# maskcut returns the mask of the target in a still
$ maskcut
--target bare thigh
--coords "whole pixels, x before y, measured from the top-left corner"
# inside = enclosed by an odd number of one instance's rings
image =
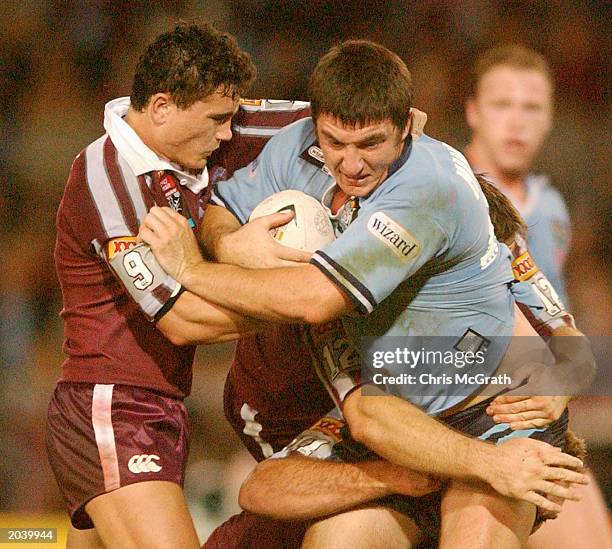
[[[105,547],[97,533],[96,529],[94,528],[84,530],[80,530],[71,525],[68,532],[66,549],[105,549]]]
[[[527,546],[530,549],[548,549],[552,547],[556,549],[574,549],[578,547],[583,547],[591,549],[612,549],[612,532],[607,508],[596,481],[591,474],[591,481],[589,485],[575,487],[582,497],[581,501],[567,501],[563,504],[562,511],[556,519],[545,522],[529,539]]]
[[[145,547],[149,549],[188,549],[201,547],[181,489],[179,485],[168,481],[148,481],[125,486],[95,498],[86,505],[86,510],[92,519],[98,534],[108,549],[136,549]]]
[[[361,508],[337,514],[319,521],[310,526],[305,535],[302,549],[326,549],[332,547],[336,549],[406,549],[416,546],[421,537],[420,532],[412,520],[400,512],[385,507],[376,506]]]
[[[492,489],[485,487],[481,488],[453,482],[443,496],[441,510],[441,522],[440,549],[518,549],[524,546],[531,531],[535,518],[535,506],[526,502],[502,496]]]

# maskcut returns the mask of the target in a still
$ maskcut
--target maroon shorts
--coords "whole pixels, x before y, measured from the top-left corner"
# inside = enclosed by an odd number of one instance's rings
[[[48,409],[46,440],[48,457],[56,479],[69,511],[72,523],[76,528],[86,529],[94,526],[84,506],[96,496],[130,484],[147,481],[171,481],[183,486],[189,446],[189,430],[187,412],[182,400],[161,395],[142,388],[132,386],[64,382],[58,383]]]
[[[307,521],[299,521],[293,522],[277,520],[246,512],[234,516],[214,530],[201,549],[300,549],[307,528],[311,523]]]

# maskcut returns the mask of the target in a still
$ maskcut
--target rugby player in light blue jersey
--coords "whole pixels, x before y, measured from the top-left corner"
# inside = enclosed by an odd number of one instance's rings
[[[487,367],[490,374],[496,370],[515,325],[514,303],[507,284],[513,279],[506,249],[495,240],[484,197],[463,156],[447,145],[426,137],[412,145],[407,139],[411,89],[410,74],[401,60],[385,48],[365,41],[349,41],[331,50],[317,65],[310,86],[313,120],[294,123],[272,139],[257,161],[219,188],[217,197],[236,217],[218,208],[209,210],[209,232],[204,235],[213,249],[230,230],[235,241],[247,240],[245,232],[235,231],[263,197],[287,188],[298,188],[320,199],[334,186],[334,195],[326,200],[345,228],[339,239],[314,255],[309,265],[280,269],[255,270],[203,262],[192,234],[185,230],[184,222],[167,209],[154,208],[141,227],[140,237],[151,246],[162,266],[191,292],[245,315],[272,321],[321,323],[356,311],[371,315],[358,322],[375,335],[450,336],[461,347],[467,340],[487,341]],[[542,442],[518,437],[496,447],[462,435],[441,424],[405,400],[391,396],[366,398],[358,388],[345,398],[343,410],[353,437],[390,461],[423,472],[460,481],[447,487],[442,502],[442,542],[450,547],[459,545],[466,530],[454,527],[467,521],[491,535],[496,547],[510,547],[525,542],[535,520],[535,505],[557,512],[560,507],[542,495],[572,498],[572,490],[553,481],[583,482],[583,475],[571,470],[582,463]],[[468,400],[460,394],[439,394],[416,402],[430,413],[454,412]],[[268,234],[255,235],[259,225],[249,223],[248,248],[271,241]],[[558,445],[563,421],[543,431],[555,434],[549,440]],[[316,131],[322,155],[312,147]],[[482,488],[481,480],[496,489]]]
[[[562,195],[551,183],[546,175],[532,173],[533,165],[550,131],[553,120],[554,76],[547,61],[540,53],[521,45],[507,44],[484,51],[475,61],[469,95],[466,105],[466,118],[471,130],[470,142],[465,149],[466,156],[475,171],[485,171],[511,200],[526,222],[528,246],[535,262],[551,283],[543,290],[550,309],[557,310],[569,304],[563,272],[571,235],[570,218]],[[591,478],[590,485],[581,488],[582,501],[565,506],[558,519],[540,529],[529,541],[529,549],[553,547],[560,549],[574,546],[577,539],[586,547],[606,546],[610,539],[606,504],[595,480]],[[499,398],[488,411],[491,415],[516,413],[521,407],[521,402],[508,403]]]
[[[528,242],[533,258],[557,291],[561,300],[567,304],[567,298],[563,270],[570,242],[570,218],[563,198],[545,175],[537,175],[531,172],[534,161],[551,129],[553,105],[553,83],[551,70],[546,61],[540,54],[523,46],[509,45],[489,50],[476,60],[470,96],[466,104],[466,117],[472,133],[470,142],[464,152],[475,171],[485,172],[511,200],[525,221],[528,228]]]

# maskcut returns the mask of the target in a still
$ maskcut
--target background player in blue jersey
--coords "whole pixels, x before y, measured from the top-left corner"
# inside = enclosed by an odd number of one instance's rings
[[[532,173],[533,165],[549,133],[553,120],[553,103],[554,83],[551,69],[546,59],[540,53],[520,45],[506,45],[487,50],[478,57],[474,65],[470,93],[466,106],[466,118],[471,130],[470,141],[464,152],[474,171],[485,171],[511,200],[525,220],[528,230],[527,236],[529,248],[535,261],[550,281],[553,289],[541,288],[552,308],[556,308],[559,300],[569,306],[563,270],[569,247],[571,231],[569,215],[563,197],[545,175]],[[555,523],[546,525],[529,541],[532,547],[571,547],[575,539],[582,539],[585,547],[599,547],[608,542],[609,538],[605,504],[593,478],[588,487],[582,487],[583,501],[566,505]],[[523,415],[522,402],[502,397],[494,402],[489,413],[505,422]]]
[[[405,308],[397,309],[385,333],[429,335],[439,333],[460,338],[471,325],[479,335],[510,335],[513,325],[512,303],[505,284],[512,278],[492,231],[485,200],[463,157],[445,144],[424,138],[412,147],[406,141],[410,91],[409,74],[401,60],[383,48],[365,42],[349,42],[331,51],[318,65],[326,76],[318,82],[327,88],[323,104],[312,101],[318,136],[329,168],[347,199],[352,196],[359,199],[348,213],[346,234],[317,255],[312,265],[283,270],[251,271],[231,266],[203,264],[181,221],[166,210],[155,209],[141,228],[141,237],[151,245],[165,268],[193,292],[245,314],[273,320],[321,322],[356,309],[368,313],[408,278],[420,270],[420,284]],[[458,479],[480,479],[492,485],[498,492],[553,509],[558,508],[535,490],[566,497],[570,492],[549,480],[579,480],[581,476],[550,464],[573,466],[579,463],[546,445],[526,440],[515,440],[493,448],[448,430],[406,402],[392,397],[365,399],[355,390],[346,400],[344,410],[355,437],[395,463]],[[279,190],[290,181],[320,199],[333,184],[326,168],[299,155],[310,154],[314,129],[308,121],[296,123],[273,139],[258,162],[231,183],[243,185],[241,197],[250,200],[249,173],[269,183],[267,194]],[[532,505],[473,489],[460,488],[467,503],[472,493],[485,513],[503,513],[505,524],[500,524],[495,536],[497,547],[527,538],[535,513]],[[433,413],[443,411],[460,402],[453,396],[440,395],[437,399],[421,403]],[[442,312],[444,301],[435,290],[448,285],[454,277],[456,299]],[[420,305],[410,310],[421,320],[412,325],[409,317],[397,318],[414,303]],[[501,464],[509,474],[491,478],[491,463]],[[366,61],[365,80],[356,81],[355,67]],[[505,348],[492,349],[494,370]],[[461,531],[452,528],[444,541],[450,545]],[[403,446],[415,425],[419,425],[408,449]],[[456,521],[464,510],[450,503]],[[268,158],[278,145],[284,158]],[[458,494],[451,487],[444,497],[448,501]],[[456,445],[452,461],[449,457],[449,444]],[[539,470],[537,478],[522,474]],[[351,89],[347,95],[339,91],[343,86]],[[365,102],[361,90],[370,92]],[[176,237],[185,245],[176,248]],[[339,62],[341,76],[334,74]],[[334,103],[334,95],[345,99]]]
[[[557,290],[561,299],[567,304],[563,268],[569,247],[570,233],[569,215],[563,197],[551,184],[547,176],[532,173],[533,164],[552,126],[553,102],[553,83],[551,71],[545,59],[535,51],[517,45],[500,47],[489,50],[479,57],[475,63],[473,83],[470,96],[466,104],[466,118],[472,132],[470,142],[464,152],[475,172],[486,172],[511,200],[527,223],[529,247],[536,262]]]

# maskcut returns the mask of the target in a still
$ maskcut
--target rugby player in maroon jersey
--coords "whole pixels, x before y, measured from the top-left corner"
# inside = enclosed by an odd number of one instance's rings
[[[207,159],[221,142],[231,139],[230,121],[238,107],[239,98],[251,84],[256,72],[248,55],[239,49],[233,38],[207,25],[180,25],[173,31],[160,35],[142,54],[135,72],[131,97],[112,101],[105,107],[105,135],[85,148],[75,159],[57,216],[56,266],[63,294],[64,348],[67,358],[48,411],[47,446],[50,462],[71,517],[68,547],[199,547],[199,543],[182,491],[188,449],[189,429],[183,398],[190,393],[194,347],[185,343],[225,340],[251,329],[257,324],[203,301],[180,288],[135,241],[139,225],[153,204],[170,206],[187,218],[195,231],[199,228],[208,194]],[[197,329],[183,320],[185,315],[200,317]]]

